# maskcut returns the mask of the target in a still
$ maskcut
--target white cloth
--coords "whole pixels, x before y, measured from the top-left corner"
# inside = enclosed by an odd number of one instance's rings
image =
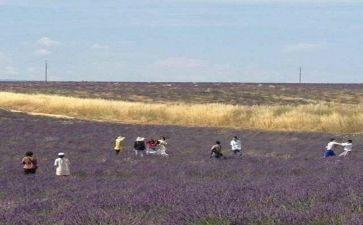
[[[146,153],[147,154],[157,154],[157,150],[151,149],[152,148],[147,148]]]
[[[326,150],[333,150],[333,148],[337,145],[341,145],[339,143],[335,141],[332,141],[328,143],[326,147]]]
[[[168,154],[166,152],[166,147],[164,145],[160,145],[158,151],[159,154],[163,156],[167,156]]]
[[[233,139],[230,143],[232,151],[233,150],[241,150],[242,149],[241,145],[241,141],[239,140],[235,140]]]
[[[166,153],[167,147],[166,149],[167,142],[163,140],[159,140],[159,144],[157,152],[159,152],[157,153],[163,156],[168,156],[167,151]]]
[[[341,146],[344,146],[344,151],[352,151],[352,143],[346,142],[347,143],[342,143]]]
[[[54,165],[56,168],[56,175],[59,176],[63,176],[70,175],[70,161],[66,158],[57,158],[54,163]]]

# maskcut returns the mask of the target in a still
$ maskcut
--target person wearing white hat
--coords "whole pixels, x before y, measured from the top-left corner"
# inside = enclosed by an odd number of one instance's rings
[[[54,165],[56,168],[56,175],[59,176],[69,176],[70,174],[70,162],[66,157],[65,159],[65,155],[62,151],[61,153],[58,153],[58,158],[55,160]]]
[[[140,154],[141,157],[143,157],[143,153],[146,149],[146,146],[144,140],[146,139],[142,137],[137,137],[134,143],[134,147],[135,155],[138,156]]]
[[[117,156],[121,151],[123,146],[123,144],[125,137],[120,136],[116,138],[115,143],[114,149],[116,153]]]

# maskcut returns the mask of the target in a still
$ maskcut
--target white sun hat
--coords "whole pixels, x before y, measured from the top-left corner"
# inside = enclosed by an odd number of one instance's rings
[[[62,156],[66,155],[62,152],[58,153],[58,156]]]

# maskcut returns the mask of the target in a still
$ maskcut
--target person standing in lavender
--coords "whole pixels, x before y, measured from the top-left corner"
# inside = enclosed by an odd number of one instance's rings
[[[62,152],[60,153],[58,153],[58,158],[55,160],[54,165],[56,168],[56,175],[59,176],[69,176],[70,174],[70,160],[69,162],[68,158],[65,158],[65,154]]]
[[[143,157],[144,152],[146,149],[145,140],[144,142],[145,138],[141,137],[137,137],[134,143],[134,151],[136,156],[141,155],[139,156]]]
[[[158,140],[159,145],[158,143],[158,152],[161,156],[168,157],[168,155],[166,151],[168,149],[166,148],[167,142],[167,138],[163,136]]]
[[[235,155],[239,154],[237,155],[242,156],[242,151],[241,140],[236,136],[234,136],[230,143],[232,152],[235,154],[233,155]]]
[[[340,155],[339,153],[340,158],[342,156],[346,157],[347,156],[351,153],[352,149],[352,140],[348,140],[347,142],[343,143],[341,143],[341,146],[344,146],[344,150]]]

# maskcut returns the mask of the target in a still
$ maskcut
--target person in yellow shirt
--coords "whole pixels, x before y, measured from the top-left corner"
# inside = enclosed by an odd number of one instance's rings
[[[116,153],[117,156],[121,151],[123,146],[123,144],[125,137],[120,136],[115,139],[115,144],[114,149]]]

